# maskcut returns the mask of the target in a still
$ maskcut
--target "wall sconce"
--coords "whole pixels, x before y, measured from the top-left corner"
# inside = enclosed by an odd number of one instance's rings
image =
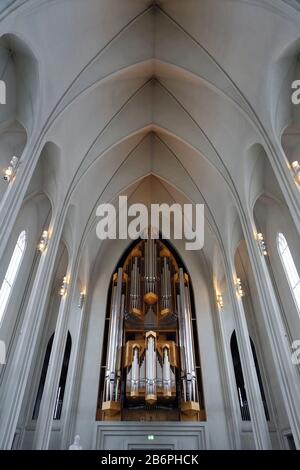
[[[217,304],[220,309],[222,309],[224,306],[223,298],[221,294],[217,294],[216,299],[217,297]]]
[[[294,177],[294,179],[297,185],[300,186],[300,165],[298,161],[295,161],[291,163],[291,167]]]
[[[45,251],[47,247],[49,239],[49,234],[47,230],[44,230],[41,237],[40,241],[38,245],[38,249],[41,253]]]
[[[82,309],[84,304],[85,298],[85,293],[83,292],[81,292],[79,298],[78,308],[81,309]]]
[[[262,233],[257,233],[256,238],[257,241],[262,255],[265,256],[269,255],[268,254],[266,247],[266,244]]]
[[[244,290],[242,286],[241,280],[240,278],[236,278],[236,288],[237,294],[239,297],[243,297],[245,294]]]
[[[60,296],[64,296],[66,294],[67,290],[68,283],[67,278],[68,277],[64,276],[63,281],[61,287],[59,291]]]
[[[16,174],[17,169],[19,165],[19,161],[18,157],[14,156],[13,156],[7,168],[3,170],[3,179],[8,183],[10,183],[14,178]]]

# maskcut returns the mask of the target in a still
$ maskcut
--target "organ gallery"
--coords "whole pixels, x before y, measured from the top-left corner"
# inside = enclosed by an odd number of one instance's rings
[[[205,420],[204,403],[201,385],[201,372],[196,332],[196,322],[189,276],[171,251],[161,240],[150,238],[138,242],[131,250],[124,263],[113,275],[106,322],[106,330],[102,361],[97,414],[97,420],[169,420],[196,421]]]

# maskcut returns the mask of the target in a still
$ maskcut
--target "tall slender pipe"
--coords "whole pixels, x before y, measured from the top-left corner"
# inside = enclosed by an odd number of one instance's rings
[[[122,293],[122,268],[119,268],[117,276],[117,284],[113,286],[113,297],[111,313],[111,318],[109,332],[109,344],[107,360],[106,373],[106,394],[105,401],[115,401],[116,396],[119,394],[115,392],[117,373],[116,375],[118,345],[120,330],[121,323]]]
[[[133,356],[131,374],[131,388],[130,392],[131,396],[136,397],[138,397],[139,391],[139,377],[140,373],[139,368],[139,351],[138,347],[135,347],[133,351]]]
[[[156,334],[153,332],[148,332],[146,335],[146,390],[146,394],[145,399],[147,404],[153,404],[157,401],[156,388],[156,357],[155,342]]]
[[[185,288],[184,274],[182,268],[180,268],[179,273],[180,295],[180,312],[182,319],[182,325],[184,333],[184,342],[186,370],[186,388],[187,386],[186,397],[187,401],[197,401],[196,390],[196,381],[195,364],[193,352],[193,339],[192,335],[191,314],[189,298],[189,291]]]
[[[169,357],[169,351],[167,347],[166,346],[163,350],[163,392],[165,396],[171,396],[171,367]]]

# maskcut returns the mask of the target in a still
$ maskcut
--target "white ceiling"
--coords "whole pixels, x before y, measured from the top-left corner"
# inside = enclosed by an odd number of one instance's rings
[[[8,92],[18,90],[16,103],[0,117],[3,134],[12,122],[18,121],[27,132],[27,146],[33,146],[25,165],[35,165],[41,153],[46,170],[50,167],[48,182],[43,178],[40,183],[57,210],[66,210],[71,204],[75,212],[72,216],[74,227],[69,246],[79,246],[85,240],[90,251],[96,254],[100,244],[94,233],[95,209],[99,201],[113,201],[119,193],[131,195],[144,178],[145,195],[150,174],[161,189],[161,203],[168,199],[179,200],[181,194],[188,200],[205,203],[209,231],[218,243],[230,244],[235,219],[240,210],[249,211],[255,199],[264,189],[264,180],[254,171],[256,158],[268,158],[270,141],[281,138],[282,131],[292,125],[297,129],[300,120],[293,112],[289,97],[290,79],[296,75],[297,55],[300,50],[300,10],[293,1],[270,0],[163,0],[155,2],[147,0],[29,0],[9,2],[0,9],[2,38],[0,64],[7,63],[2,73],[8,80]],[[293,153],[300,145],[293,133]],[[6,61],[9,46],[15,55]],[[255,186],[251,182],[251,177],[260,181]],[[43,148],[48,141],[56,145]],[[261,157],[263,147],[266,153]]]

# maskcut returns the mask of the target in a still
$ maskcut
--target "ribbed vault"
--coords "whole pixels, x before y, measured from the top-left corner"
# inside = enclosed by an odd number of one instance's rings
[[[11,73],[11,83],[16,83],[19,91],[9,120],[6,115],[2,117],[2,129],[8,136],[12,126],[11,121],[17,119],[25,126],[29,141],[34,137],[35,145],[23,156],[26,170],[34,168],[34,181],[27,189],[45,185],[45,168],[41,173],[39,160],[51,166],[51,177],[46,190],[55,210],[67,213],[70,203],[75,209],[74,219],[83,232],[76,232],[75,246],[80,246],[93,226],[97,204],[113,200],[137,182],[151,175],[178,189],[191,201],[205,203],[206,219],[219,241],[226,244],[230,238],[230,228],[226,227],[232,210],[243,217],[251,208],[253,174],[249,160],[253,148],[260,148],[272,166],[272,132],[280,133],[293,119],[290,102],[282,91],[286,82],[297,70],[296,58],[299,43],[298,12],[282,2],[226,1],[215,0],[196,2],[132,0],[54,2],[16,1],[5,4],[1,10],[3,30],[1,55],[5,73]],[[288,154],[298,134],[293,131],[293,140],[284,137],[282,143]],[[49,145],[57,147],[55,158],[44,158]],[[272,40],[271,50],[264,36],[265,29]],[[250,27],[249,15],[255,13],[256,22]],[[13,27],[10,21],[13,15],[15,19]],[[22,65],[24,80],[20,79]]]

